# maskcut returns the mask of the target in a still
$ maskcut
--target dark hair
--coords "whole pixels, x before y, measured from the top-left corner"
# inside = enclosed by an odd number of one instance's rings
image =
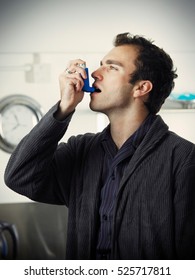
[[[160,109],[165,100],[170,94],[175,84],[173,79],[177,78],[176,70],[173,69],[173,62],[170,56],[162,49],[153,44],[153,41],[145,39],[146,38],[136,35],[134,36],[129,33],[123,33],[117,35],[114,41],[114,45],[115,47],[123,45],[133,45],[137,47],[138,51],[138,55],[135,61],[136,70],[134,72],[131,76],[130,83],[135,84],[136,81],[143,80],[149,80],[154,85],[145,104],[151,113],[157,113]]]

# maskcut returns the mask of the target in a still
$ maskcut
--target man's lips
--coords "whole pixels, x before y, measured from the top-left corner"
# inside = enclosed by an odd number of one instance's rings
[[[96,83],[94,83],[93,86],[95,89],[94,93],[95,92],[98,93],[102,92],[101,91]]]

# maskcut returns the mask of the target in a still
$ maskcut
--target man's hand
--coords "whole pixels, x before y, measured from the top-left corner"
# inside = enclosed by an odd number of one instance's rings
[[[67,68],[59,77],[60,91],[61,97],[61,101],[59,105],[58,111],[56,113],[55,117],[60,120],[64,119],[69,113],[71,113],[82,100],[84,96],[84,92],[82,90],[84,83],[83,79],[87,79],[86,73],[84,69],[80,64],[85,64],[85,61],[84,61],[80,59],[76,59],[78,60],[73,60],[69,62],[69,64]]]

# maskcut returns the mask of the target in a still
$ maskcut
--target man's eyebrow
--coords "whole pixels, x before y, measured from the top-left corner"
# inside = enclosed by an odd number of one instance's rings
[[[113,60],[109,59],[105,61],[105,64],[112,64],[123,67],[123,64],[120,62],[116,60]],[[101,67],[103,64],[103,63],[101,60],[100,63]]]

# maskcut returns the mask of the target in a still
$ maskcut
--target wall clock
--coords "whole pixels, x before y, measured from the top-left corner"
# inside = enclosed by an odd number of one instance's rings
[[[42,109],[38,102],[37,102],[32,98],[28,96],[24,95],[17,94],[13,94],[0,99],[0,148],[8,153],[12,153],[15,148],[20,141],[39,121],[43,115]]]

